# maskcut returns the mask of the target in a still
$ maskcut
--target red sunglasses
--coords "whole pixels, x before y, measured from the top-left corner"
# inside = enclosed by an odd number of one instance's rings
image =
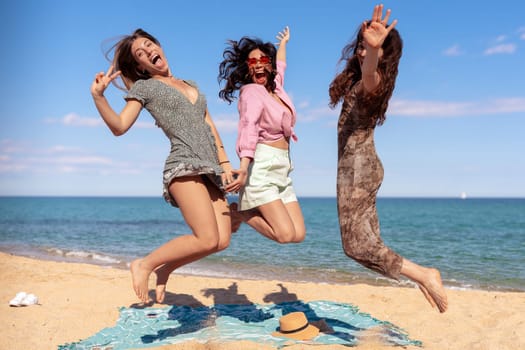
[[[266,56],[261,56],[259,59],[255,58],[248,58],[247,61],[248,66],[253,66],[259,63],[263,65],[266,65],[270,63],[271,61],[270,57]]]

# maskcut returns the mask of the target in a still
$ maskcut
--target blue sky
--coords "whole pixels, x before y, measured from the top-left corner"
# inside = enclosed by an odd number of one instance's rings
[[[103,123],[92,102],[89,87],[96,72],[106,70],[108,65],[101,51],[109,40],[140,27],[157,37],[163,46],[174,74],[181,78],[196,80],[207,97],[209,109],[235,167],[239,164],[234,151],[237,116],[236,104],[229,105],[218,99],[218,68],[227,40],[249,35],[275,42],[275,36],[286,24],[292,29],[288,50],[288,67],[285,86],[298,110],[297,132],[299,139],[291,148],[295,169],[292,175],[298,196],[334,196],[337,158],[336,125],[340,106],[334,110],[328,108],[328,86],[335,74],[342,47],[353,37],[360,22],[370,17],[375,1],[236,1],[49,1],[4,1],[0,4],[3,54],[1,67],[3,76],[0,139],[0,195],[33,195],[160,196],[163,164],[170,144],[145,110],[135,126],[125,135],[115,138]],[[525,5],[522,0],[489,2],[445,1],[384,1],[385,7],[391,8],[404,42],[404,50],[396,87],[385,124],[376,130],[376,145],[385,169],[385,177],[379,196],[416,196],[457,197],[464,191],[471,197],[525,197]],[[124,105],[123,92],[109,87],[106,96],[117,111]]]

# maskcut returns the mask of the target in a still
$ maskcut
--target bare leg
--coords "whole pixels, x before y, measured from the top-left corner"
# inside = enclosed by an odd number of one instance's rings
[[[303,216],[298,202],[292,202],[285,205],[280,199],[260,206],[255,210],[244,211],[240,212],[243,216],[243,221],[260,233],[266,237],[280,243],[297,243],[303,241],[305,236],[305,228]]]
[[[148,302],[148,280],[152,271],[168,263],[170,267],[177,267],[191,262],[218,251],[221,247],[229,245],[230,231],[231,225],[228,207],[224,199],[220,195],[217,190],[213,191],[208,188],[200,176],[176,179],[170,186],[170,192],[175,197],[186,222],[193,233],[175,238],[161,246],[142,259],[136,259],[131,265],[133,287],[139,299],[144,302]],[[160,268],[158,275],[164,276],[167,269]]]
[[[217,197],[217,200],[212,201],[212,203],[219,228],[219,242],[218,251],[225,250],[228,246],[230,241],[231,233],[229,228],[234,225],[230,223],[230,217],[224,213],[229,213],[227,202],[214,186],[209,186],[208,189],[211,193],[213,197]],[[208,255],[206,252],[203,255],[195,259],[175,261],[173,262],[167,263],[157,268],[154,272],[156,275],[156,289],[155,287],[156,300],[159,304],[164,301],[167,282],[172,272],[178,268],[185,265],[190,262],[198,260]]]
[[[437,306],[438,310],[442,313],[446,311],[448,307],[448,302],[446,293],[442,283],[440,273],[437,269],[424,267],[414,263],[404,258],[401,270],[401,274],[416,282],[426,298],[433,307]]]
[[[243,216],[238,210],[238,204],[236,203],[231,203],[229,207],[230,207],[231,225],[231,231],[233,234],[235,231],[236,233],[243,221]]]

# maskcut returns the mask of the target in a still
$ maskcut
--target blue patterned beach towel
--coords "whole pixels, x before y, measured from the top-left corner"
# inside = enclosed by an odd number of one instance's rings
[[[121,308],[119,318],[115,327],[107,328],[84,340],[59,346],[58,350],[114,350],[144,348],[194,341],[202,343],[213,342],[227,342],[247,340],[280,348],[297,343],[297,341],[275,337],[271,335],[279,326],[280,317],[294,311],[301,311],[305,313],[309,321],[319,326],[322,332],[312,340],[303,343],[315,345],[340,344],[352,346],[367,341],[365,335],[374,334],[374,341],[380,341],[386,345],[399,346],[413,345],[422,346],[420,341],[410,339],[405,331],[388,322],[375,319],[371,315],[359,312],[357,307],[349,304],[326,301],[317,301],[306,303],[298,301],[275,304],[219,305],[198,307],[182,306],[173,306],[162,308]]]

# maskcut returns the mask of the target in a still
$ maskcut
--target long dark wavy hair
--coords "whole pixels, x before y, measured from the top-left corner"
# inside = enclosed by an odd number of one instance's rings
[[[120,70],[122,79],[128,90],[135,81],[142,79],[147,79],[151,78],[150,74],[146,71],[142,71],[138,69],[138,64],[133,55],[131,49],[133,42],[137,39],[142,37],[150,40],[160,46],[160,44],[158,40],[150,34],[140,28],[135,30],[132,34],[123,37],[106,51],[105,56],[114,66],[114,71]],[[117,84],[114,85],[121,89],[125,89]],[[113,51],[113,58],[110,57]]]
[[[370,104],[370,114],[375,120],[375,125],[380,125],[384,123],[389,100],[393,92],[398,71],[398,67],[402,52],[403,43],[398,31],[394,28],[389,33],[382,46],[383,54],[378,63],[378,70],[381,77],[381,81],[380,85],[372,98],[374,102]],[[340,62],[346,61],[345,67],[334,79],[331,83],[329,89],[330,102],[329,105],[332,109],[342,100],[346,98],[355,84],[362,79],[362,73],[357,53],[358,47],[363,40],[362,28],[360,26],[355,40],[345,46],[342,51]]]
[[[256,49],[260,49],[266,56],[270,57],[272,69],[271,71],[266,70],[267,78],[266,89],[274,93],[276,85],[274,80],[276,73],[276,47],[270,42],[265,43],[257,38],[243,37],[238,41],[230,40],[227,42],[229,46],[224,50],[223,55],[224,60],[220,63],[218,79],[220,85],[224,79],[225,83],[224,88],[219,93],[219,97],[230,104],[236,98],[234,93],[244,85],[253,83],[249,68],[247,61],[250,52]]]

